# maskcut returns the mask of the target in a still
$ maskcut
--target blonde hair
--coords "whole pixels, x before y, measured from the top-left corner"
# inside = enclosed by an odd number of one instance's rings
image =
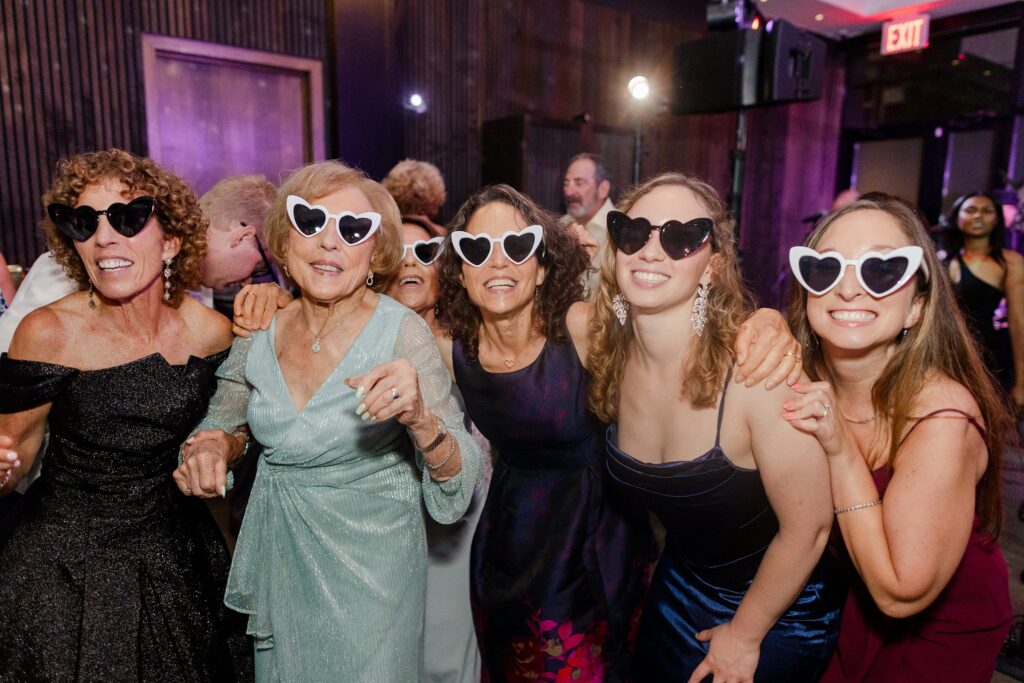
[[[275,196],[276,188],[262,175],[244,175],[225,178],[219,181],[200,198],[200,206],[204,215],[214,229],[225,227],[233,220],[238,220],[247,225],[252,225],[261,231],[269,208]]]
[[[381,182],[393,197],[403,215],[423,215],[434,218],[446,199],[445,186],[441,172],[435,165],[424,161],[407,159],[396,164]]]
[[[722,390],[725,378],[733,363],[732,346],[740,326],[749,316],[753,306],[739,273],[728,210],[713,187],[695,177],[681,173],[662,173],[629,190],[618,207],[621,212],[628,212],[638,200],[658,187],[671,186],[682,188],[693,193],[713,221],[712,244],[715,254],[712,258],[710,285],[706,309],[707,317],[703,333],[695,338],[680,378],[680,395],[697,408],[712,407]],[[612,299],[620,293],[615,276],[617,250],[611,240],[603,252],[600,270],[600,284],[595,296],[595,312],[591,327],[588,368],[592,376],[589,406],[601,420],[609,422],[617,418],[619,395],[625,365],[634,341],[632,325],[619,323],[612,309]]]
[[[332,160],[309,164],[292,173],[280,187],[267,215],[264,230],[269,251],[274,259],[281,264],[286,262],[290,232],[294,229],[287,214],[286,205],[288,195],[297,195],[311,203],[345,187],[354,187],[363,193],[373,210],[381,215],[381,225],[374,237],[376,241],[370,264],[370,271],[384,280],[400,266],[402,252],[401,218],[394,200],[381,184],[370,179],[362,172],[347,166],[338,161]]]
[[[73,207],[87,187],[99,184],[108,179],[122,183],[126,189],[125,199],[132,196],[150,196],[156,201],[155,216],[164,235],[180,239],[180,247],[171,267],[169,298],[166,303],[172,307],[178,307],[186,291],[197,288],[201,281],[201,264],[206,251],[206,231],[209,224],[201,212],[196,194],[182,179],[150,159],[136,156],[120,149],[113,148],[103,151],[79,154],[58,163],[56,176],[50,188],[43,196],[43,205],[62,203]],[[47,215],[41,223],[50,251],[72,281],[81,289],[87,289],[90,284],[86,269],[74,246],[73,240],[59,232]]]
[[[968,388],[977,402],[985,427],[989,464],[977,487],[977,511],[984,525],[997,534],[1001,525],[1000,469],[1002,452],[1015,433],[1009,407],[982,363],[980,355],[962,317],[943,267],[936,254],[926,227],[914,209],[899,199],[872,192],[872,199],[862,199],[833,211],[822,218],[804,244],[814,249],[835,221],[851,213],[867,210],[882,211],[891,217],[911,244],[923,247],[924,262],[914,279],[916,294],[922,301],[919,323],[906,330],[872,389],[872,401],[878,420],[874,449],[888,450],[887,465],[891,468],[897,457],[908,422],[921,418],[910,413],[928,378],[940,373]],[[807,317],[807,292],[791,278],[789,320],[795,336],[803,348],[803,368],[812,379],[834,381],[820,345]]]

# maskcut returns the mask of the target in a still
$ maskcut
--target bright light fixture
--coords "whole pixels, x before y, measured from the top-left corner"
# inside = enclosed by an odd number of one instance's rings
[[[646,77],[637,75],[628,82],[627,88],[631,96],[635,99],[645,99],[650,93],[650,85],[648,80]]]

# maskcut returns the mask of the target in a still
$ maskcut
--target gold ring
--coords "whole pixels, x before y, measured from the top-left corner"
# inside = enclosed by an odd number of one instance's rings
[[[797,362],[801,362],[803,357],[799,354],[792,352],[786,352],[785,355],[794,358]]]

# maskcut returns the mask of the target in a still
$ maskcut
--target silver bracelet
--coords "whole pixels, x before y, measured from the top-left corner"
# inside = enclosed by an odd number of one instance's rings
[[[881,505],[882,501],[882,498],[878,498],[873,501],[834,509],[834,514],[838,515],[844,513],[852,511],[871,507]]]
[[[454,436],[450,436],[450,444],[448,453],[444,459],[439,463],[435,465],[428,462],[424,456],[424,462],[428,470],[432,473],[440,472],[452,459],[455,453],[455,449],[456,441]]]

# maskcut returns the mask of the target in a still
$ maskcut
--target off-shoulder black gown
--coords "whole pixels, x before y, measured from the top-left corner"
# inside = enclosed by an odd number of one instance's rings
[[[230,681],[251,678],[251,651],[244,634],[245,619],[224,608],[222,599],[230,560],[224,543],[203,502],[180,495],[170,475],[177,465],[178,446],[204,414],[215,385],[214,373],[227,351],[205,358],[192,357],[185,366],[171,366],[159,353],[102,370],[81,371],[65,366],[0,358],[0,412],[17,412],[52,401],[49,417],[50,438],[41,473],[0,531],[0,681]]]

